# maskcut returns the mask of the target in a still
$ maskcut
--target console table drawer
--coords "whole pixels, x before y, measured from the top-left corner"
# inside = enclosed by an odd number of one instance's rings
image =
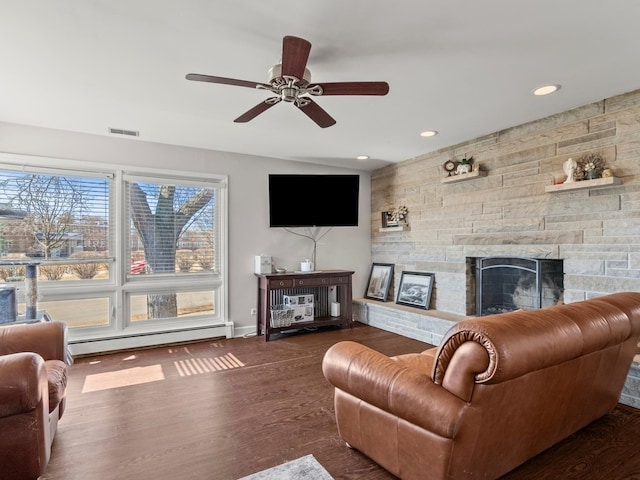
[[[329,278],[315,278],[312,277],[308,278],[299,278],[295,280],[295,287],[310,286],[329,286],[331,283]]]
[[[292,279],[270,279],[269,282],[269,287],[270,289],[291,288],[294,286],[294,280]]]
[[[347,284],[350,283],[350,278],[348,277],[332,277],[330,280],[330,284],[333,285]]]

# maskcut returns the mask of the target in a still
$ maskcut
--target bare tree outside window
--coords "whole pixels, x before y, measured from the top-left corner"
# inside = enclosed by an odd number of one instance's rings
[[[66,237],[74,220],[74,215],[81,211],[83,204],[83,192],[69,180],[64,177],[58,176],[30,174],[5,180],[3,186],[7,192],[11,192],[10,202],[25,210],[28,214],[20,227],[31,233],[35,242],[41,246],[44,258],[49,260],[53,249],[65,243]]]
[[[131,222],[143,246],[149,274],[176,273],[176,255],[179,240],[187,228],[212,201],[215,195],[215,189],[170,185],[160,185],[132,181],[129,185]],[[176,293],[169,294],[152,294],[147,296],[147,313],[149,319],[178,317]]]

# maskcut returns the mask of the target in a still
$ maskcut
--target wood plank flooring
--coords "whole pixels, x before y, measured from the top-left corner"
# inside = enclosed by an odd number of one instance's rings
[[[265,343],[263,337],[215,340],[179,346],[169,346],[77,359],[70,372],[67,409],[59,425],[48,470],[41,480],[232,480],[311,453],[337,479],[394,480],[393,476],[359,453],[346,447],[337,435],[332,402],[333,389],[322,376],[321,361],[325,351],[338,340],[356,340],[388,355],[421,351],[429,347],[424,343],[357,323],[353,330],[335,329],[282,337]],[[640,411],[620,405],[614,412],[508,474],[504,479],[640,479]]]

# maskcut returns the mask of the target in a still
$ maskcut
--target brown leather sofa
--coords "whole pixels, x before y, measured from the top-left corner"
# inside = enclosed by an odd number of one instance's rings
[[[67,328],[64,322],[55,321],[39,323],[0,326],[0,480],[35,480],[44,472],[50,458],[51,446],[59,420],[64,412],[66,397],[67,369],[70,359],[67,353]]]
[[[338,342],[326,352],[323,362],[323,374],[335,388],[335,413],[339,434],[348,443],[401,479],[494,479],[507,472],[610,411],[616,406],[640,338],[640,293],[620,293],[579,302],[532,311],[520,311],[465,320],[451,328],[438,348],[391,358],[355,342]]]

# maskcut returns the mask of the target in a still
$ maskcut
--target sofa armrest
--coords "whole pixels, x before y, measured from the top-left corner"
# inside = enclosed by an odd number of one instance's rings
[[[439,385],[435,384],[427,374],[412,369],[376,351],[355,342],[344,341],[336,344],[327,351],[323,360],[323,372],[326,379],[337,388],[368,403],[443,437],[452,438],[455,434],[466,403]]]
[[[44,360],[38,354],[27,352],[18,353],[0,356],[0,418],[33,411],[44,398],[48,396],[48,390],[47,375]]]
[[[67,354],[67,327],[65,323],[60,321],[53,321],[49,322],[45,322],[4,326],[0,328],[0,355],[22,352],[33,352],[38,354],[45,360],[59,360],[69,364],[70,360]]]

